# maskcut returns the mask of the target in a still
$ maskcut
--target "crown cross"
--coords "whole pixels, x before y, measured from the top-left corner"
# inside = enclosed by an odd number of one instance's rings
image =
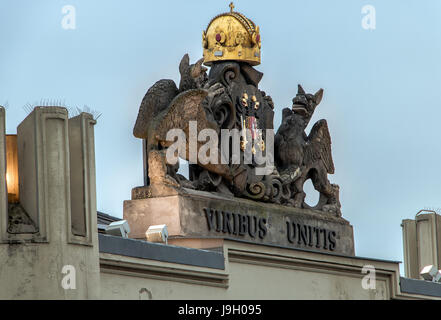
[[[229,5],[230,9],[230,12],[234,12],[233,11],[235,7],[232,1]]]

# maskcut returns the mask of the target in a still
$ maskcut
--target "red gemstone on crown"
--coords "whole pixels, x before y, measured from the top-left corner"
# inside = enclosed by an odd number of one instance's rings
[[[259,33],[256,37],[256,42],[259,43],[260,41],[260,35]]]
[[[220,42],[221,40],[221,35],[220,34],[216,34],[216,36],[215,37],[217,42]]]

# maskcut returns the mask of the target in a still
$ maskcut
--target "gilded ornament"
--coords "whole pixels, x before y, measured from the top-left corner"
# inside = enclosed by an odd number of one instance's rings
[[[221,61],[230,60],[246,62],[253,66],[261,63],[260,47],[261,49],[259,27],[252,21],[239,12],[234,11],[234,4],[230,3],[230,11],[219,15],[215,17],[211,20],[203,34],[203,44],[204,64],[210,66],[215,61]]]

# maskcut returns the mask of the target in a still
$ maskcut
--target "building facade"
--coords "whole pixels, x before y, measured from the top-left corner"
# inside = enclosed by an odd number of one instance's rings
[[[5,181],[0,188],[0,299],[266,299],[441,299],[441,284],[426,281],[400,277],[399,262],[370,259],[349,255],[321,252],[225,238],[179,239],[166,244],[126,238],[105,234],[106,225],[117,219],[101,213],[97,215],[96,202],[94,138],[94,119],[86,113],[70,118],[66,109],[59,107],[38,107],[18,126],[17,135],[18,196],[8,196],[8,190],[12,190],[7,161],[12,151],[5,141],[5,110],[0,108],[0,180]]]

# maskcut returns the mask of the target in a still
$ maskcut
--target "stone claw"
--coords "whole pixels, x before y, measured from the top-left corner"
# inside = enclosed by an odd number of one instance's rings
[[[223,94],[225,91],[225,89],[222,84],[218,83],[215,84],[208,88],[209,94],[209,96],[214,97],[218,95]]]
[[[178,181],[169,175],[167,174],[163,179],[163,183],[167,185],[170,185],[176,187],[180,187],[180,185]]]

